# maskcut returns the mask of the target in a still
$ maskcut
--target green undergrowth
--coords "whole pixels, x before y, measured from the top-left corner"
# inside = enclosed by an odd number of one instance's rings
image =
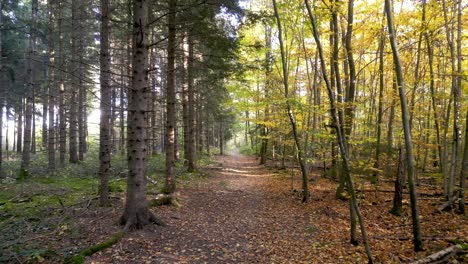
[[[12,159],[4,163],[4,178],[0,180],[0,228],[2,232],[0,239],[0,263],[6,263],[19,261],[33,263],[45,261],[56,263],[63,262],[65,256],[75,251],[76,242],[69,242],[85,240],[86,236],[83,228],[80,224],[77,217],[89,210],[97,210],[99,182],[98,172],[99,168],[98,157],[90,152],[84,161],[74,164],[67,164],[61,168],[57,160],[58,169],[52,173],[47,170],[47,159],[44,154],[38,154],[33,156],[30,169],[27,174],[19,175],[20,159]],[[126,191],[127,185],[126,177],[128,173],[126,157],[121,155],[113,155],[111,172],[109,184],[110,195],[119,199],[113,201],[121,201]],[[153,155],[148,162],[147,173],[148,195],[153,195],[163,192],[165,168],[165,160],[164,155]],[[206,175],[200,170],[188,174],[181,158],[176,164],[176,171],[178,188],[188,186],[203,179]],[[117,242],[122,237],[118,234],[106,241],[80,252],[76,259],[82,258]],[[198,166],[205,166],[212,163],[211,156],[204,154],[199,156]]]

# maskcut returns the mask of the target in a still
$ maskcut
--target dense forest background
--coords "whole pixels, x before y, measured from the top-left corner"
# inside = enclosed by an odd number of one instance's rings
[[[386,1],[302,1],[170,0],[166,1],[128,0],[28,0],[20,1],[0,0],[0,229],[7,230],[0,240],[0,262],[40,261],[50,252],[39,245],[24,241],[24,237],[41,229],[64,233],[68,219],[40,220],[46,215],[49,219],[77,206],[115,207],[116,199],[124,204],[119,220],[124,232],[110,240],[114,244],[128,231],[139,229],[150,223],[166,225],[159,214],[149,209],[156,204],[180,205],[179,187],[203,174],[203,168],[213,163],[214,155],[254,155],[259,164],[285,171],[301,184],[291,187],[303,203],[314,202],[314,190],[324,179],[331,182],[335,199],[348,201],[350,242],[357,245],[361,239],[368,262],[374,260],[361,207],[366,188],[391,194],[391,214],[411,217],[411,239],[414,252],[422,251],[424,247],[419,204],[425,195],[437,200],[438,212],[465,222],[465,181],[468,170],[468,113],[466,61],[467,3],[461,0]],[[466,250],[466,238],[449,238],[461,245],[451,250]],[[71,250],[82,258],[87,254]]]

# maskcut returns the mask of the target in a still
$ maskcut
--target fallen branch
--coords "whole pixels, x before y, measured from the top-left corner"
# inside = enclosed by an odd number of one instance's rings
[[[455,203],[458,199],[459,194],[457,190],[456,192],[454,192],[451,198],[447,201],[441,205],[439,206],[437,210],[440,212],[452,209],[453,208]]]
[[[456,254],[463,249],[460,245],[455,245],[449,247],[445,249],[430,255],[424,258],[411,263],[412,264],[421,264],[434,263],[436,262],[441,263],[446,261],[452,256]]]
[[[70,264],[79,264],[84,263],[84,261],[85,257],[93,255],[93,254],[102,250],[110,247],[119,241],[125,236],[126,232],[122,231],[120,231],[112,236],[111,238],[103,242],[87,248],[83,250],[77,254],[65,260],[65,263]]]

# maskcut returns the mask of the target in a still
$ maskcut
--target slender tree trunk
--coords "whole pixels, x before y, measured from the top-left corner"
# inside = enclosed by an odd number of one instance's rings
[[[59,149],[60,163],[63,167],[65,163],[66,147],[66,124],[65,95],[64,72],[63,74],[64,64],[63,39],[63,4],[62,0],[58,0],[59,4],[58,30],[58,35],[59,39],[58,41],[59,47],[58,51],[59,67],[59,77],[58,75],[59,83],[59,144]]]
[[[80,1],[76,0],[72,0],[72,22],[71,43],[72,61],[70,66],[71,70],[72,79],[70,93],[71,91],[70,102],[70,107],[69,120],[70,125],[69,134],[69,161],[72,163],[77,163],[79,158],[78,157],[78,100],[79,82],[79,78],[83,77],[77,74],[78,67],[76,67],[77,63],[78,43],[79,17],[78,19],[79,5],[78,7]]]
[[[31,152],[32,154],[36,154],[36,110],[35,112],[36,106],[36,90],[35,86],[33,87],[32,94],[32,114],[31,137]]]
[[[273,0],[273,5],[277,24],[278,28],[278,37],[280,45],[281,56],[282,60],[283,79],[284,91],[284,96],[286,99],[288,117],[291,125],[296,147],[298,152],[298,157],[302,175],[302,196],[303,194],[302,202],[308,202],[310,197],[308,186],[308,172],[305,164],[303,148],[302,148],[297,130],[297,126],[293,110],[291,104],[289,100],[289,84],[288,80],[289,76],[289,73],[286,55],[284,49],[283,41],[282,36],[282,30],[280,18],[276,4],[276,0]]]
[[[55,22],[55,0],[48,0],[49,8],[49,68],[48,89],[49,95],[48,108],[49,112],[48,117],[49,121],[48,142],[48,169],[52,171],[55,170],[55,121],[54,119],[55,115],[54,111],[55,107],[56,87],[55,78],[55,48],[54,44]],[[47,124],[44,126],[43,124],[43,129],[47,129]],[[43,134],[43,135],[47,136],[47,133]]]
[[[393,22],[392,11],[391,12],[390,0],[385,0],[385,8],[387,17],[391,48],[393,52],[394,64],[401,105],[403,128],[405,137],[406,153],[408,176],[409,189],[410,193],[411,207],[413,227],[414,245],[414,250],[419,251],[423,250],[422,243],[417,199],[416,190],[414,179],[415,172],[414,171],[414,162],[411,132],[409,121],[409,116],[404,83],[401,64],[396,39]]]
[[[188,104],[188,76],[187,78],[188,72],[188,44],[185,42],[188,42],[187,37],[188,39],[188,31],[184,35],[184,40],[182,41],[183,51],[182,59],[183,63],[183,69],[181,75],[182,83],[183,81],[182,88],[182,107],[183,125],[183,129],[184,161],[184,165],[188,165],[188,157],[189,153],[188,149],[189,145],[189,135],[188,137],[189,132],[188,117],[189,113]]]
[[[456,89],[459,97],[461,97],[462,77],[462,39],[462,4],[461,0],[459,0],[457,8],[457,40],[456,38],[457,46],[457,85]],[[465,207],[464,205],[465,201],[464,197],[465,183],[466,176],[468,173],[468,111],[467,109],[466,123],[465,140],[464,153],[460,178],[460,190],[459,195],[460,199],[459,206],[459,211],[461,214],[465,214]],[[461,138],[460,134],[457,134],[457,138],[461,143]],[[459,125],[459,123],[455,121],[455,125]],[[461,127],[460,130],[461,133]]]
[[[195,103],[194,70],[194,42],[193,38],[192,33],[188,32],[188,56],[187,73],[187,77],[188,87],[187,85],[188,93],[188,149],[187,147],[188,155],[187,157],[188,161],[188,172],[193,172],[196,168],[196,161],[195,138]]]
[[[465,138],[464,153],[461,172],[460,179],[460,186],[459,199],[460,197],[459,206],[459,211],[461,214],[465,214],[465,200],[464,196],[465,190],[465,183],[466,179],[468,176],[468,111],[467,109],[466,116],[466,120],[465,124],[466,128],[465,133]]]
[[[383,115],[383,111],[384,79],[384,51],[385,47],[384,34],[384,28],[382,28],[381,33],[379,39],[379,91],[379,97],[377,123],[377,132],[376,153],[374,167],[375,168],[374,175],[376,182],[380,179],[378,178],[379,174],[377,171],[380,168],[381,143],[382,135]]]
[[[264,97],[267,101],[268,99],[270,86],[271,80],[270,81],[271,69],[271,27],[266,24],[265,27],[265,46],[266,50],[265,57],[265,70],[264,93]],[[266,158],[268,147],[268,128],[266,124],[269,118],[269,108],[266,104],[264,111],[264,123],[261,127],[261,134],[262,142],[261,140],[260,159],[260,164],[266,164]]]
[[[436,131],[436,139],[437,149],[439,161],[438,163],[440,167],[440,173],[445,171],[444,167],[447,165],[443,162],[441,140],[440,132],[439,117],[437,110],[437,105],[435,93],[435,76],[433,67],[434,63],[432,62],[434,61],[433,46],[430,42],[428,30],[424,30],[424,36],[426,43],[428,58],[429,69],[430,79],[430,86],[431,100],[434,118],[434,124]],[[422,10],[424,19],[425,21],[426,5],[426,1],[424,0],[422,3]]]
[[[162,222],[156,218],[148,208],[148,203],[146,195],[147,188],[146,183],[147,149],[148,145],[147,130],[145,127],[147,123],[148,99],[148,55],[147,42],[148,0],[133,0],[133,41],[132,86],[128,92],[129,96],[128,117],[128,152],[127,156],[128,162],[128,169],[127,192],[124,212],[120,219],[120,223],[125,226],[124,230],[138,229],[152,222],[162,225]]]
[[[124,154],[125,148],[125,103],[124,99],[125,93],[125,85],[126,85],[123,81],[122,83],[119,96],[120,98],[119,108],[120,107],[119,113],[120,129],[120,140],[119,149],[122,155]],[[122,77],[124,74],[124,68],[122,65],[121,72]]]
[[[175,176],[175,147],[176,105],[175,76],[175,55],[176,19],[175,15],[176,9],[176,0],[169,0],[168,30],[168,44],[167,74],[166,97],[166,112],[167,112],[165,145],[166,151],[166,170],[165,191],[169,193],[173,193],[176,187]]]
[[[454,40],[454,26],[450,27],[449,26],[447,15],[448,10],[447,9],[445,0],[443,0],[443,9],[447,41],[449,48],[450,52],[451,72],[451,94],[452,94],[454,103],[453,110],[454,115],[453,120],[453,132],[452,151],[450,167],[450,173],[448,181],[448,202],[451,203],[452,202],[451,198],[453,194],[455,186],[455,181],[457,169],[457,165],[459,156],[460,148],[460,132],[461,130],[459,125],[460,113],[460,101],[461,87],[458,86],[458,78],[456,75],[457,70],[456,66],[456,60]],[[459,1],[454,1],[454,10],[456,10],[459,3]],[[453,207],[452,203],[450,206]]]
[[[16,111],[18,113],[17,126],[17,130],[16,149],[17,153],[22,153],[23,149],[22,143],[23,141],[23,120],[24,100],[22,97],[19,103],[19,107],[18,105]]]
[[[100,195],[100,206],[107,206],[109,202],[108,198],[109,194],[109,186],[108,184],[111,164],[110,149],[110,129],[111,95],[110,76],[111,74],[109,44],[110,33],[109,22],[109,0],[101,0],[101,30],[100,34],[101,38],[100,43],[100,78],[101,92],[100,109],[101,115],[100,119],[99,148],[99,159],[100,163],[99,174],[101,180],[99,193]]]
[[[86,16],[86,10],[85,6],[88,4],[86,0],[82,0],[80,3],[78,15],[78,24],[77,22],[78,30],[77,48],[78,56],[78,67],[77,71],[78,75],[78,111],[77,115],[78,129],[78,160],[83,162],[86,149],[86,89],[84,85],[85,72],[84,69],[84,47],[83,43],[84,35],[84,23]]]
[[[29,41],[28,59],[27,66],[27,71],[28,81],[26,93],[25,125],[23,143],[24,141],[24,146],[21,167],[22,172],[22,176],[27,176],[27,171],[29,166],[31,153],[32,126],[33,112],[33,93],[35,85],[34,70],[34,58],[36,54],[36,29],[38,6],[38,0],[32,0],[31,4],[32,8],[31,23]]]
[[[322,77],[326,84],[328,97],[330,102],[331,114],[334,124],[336,124],[335,128],[340,152],[343,162],[345,177],[347,182],[348,192],[350,196],[350,206],[354,207],[354,210],[359,221],[362,236],[369,263],[373,263],[373,258],[369,244],[363,218],[358,205],[351,174],[351,168],[347,148],[347,138],[343,135],[337,112],[333,90],[326,71],[325,61],[315,18],[311,11],[308,1],[304,0],[311,23],[314,37],[317,47],[320,59],[320,64],[322,72]]]

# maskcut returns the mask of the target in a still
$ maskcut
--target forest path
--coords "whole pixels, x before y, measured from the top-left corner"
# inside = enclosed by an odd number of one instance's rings
[[[91,259],[91,263],[267,263],[322,263],[326,260],[310,249],[315,246],[314,236],[321,230],[310,222],[310,210],[305,210],[308,206],[300,203],[300,197],[293,196],[290,189],[291,183],[290,177],[259,165],[255,158],[236,154],[225,156],[218,156],[215,160],[218,165],[203,169],[209,177],[181,190],[180,195],[181,207],[177,209],[170,207],[155,208],[155,213],[167,223],[167,227],[150,226],[142,230],[131,233],[113,247],[95,255]],[[334,211],[321,208],[325,215]],[[341,216],[346,220],[346,215]]]

